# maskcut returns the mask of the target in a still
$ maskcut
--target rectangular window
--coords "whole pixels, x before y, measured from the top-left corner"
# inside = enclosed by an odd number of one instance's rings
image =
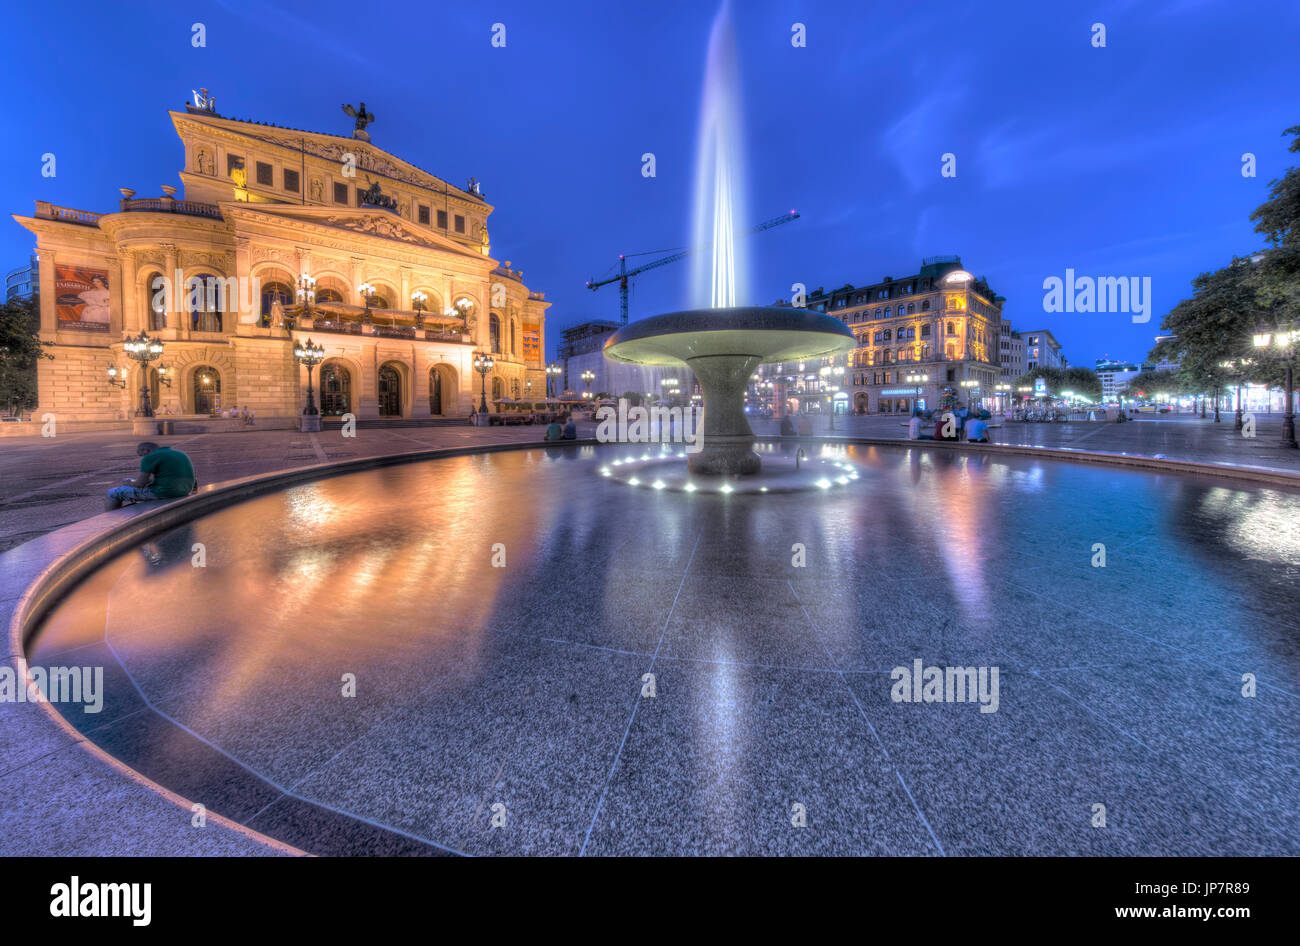
[[[273,169],[270,163],[260,162],[256,162],[256,179],[258,184],[264,186],[273,186]]]
[[[283,174],[284,190],[295,193],[299,192],[300,186],[299,172],[295,170],[284,169]]]
[[[423,225],[429,225],[430,221],[430,207],[423,205],[418,205],[418,222]]]
[[[227,153],[227,172],[228,176],[233,176],[233,173],[238,170],[243,170],[245,166],[243,157]]]
[[[448,214],[446,210],[437,210],[437,224],[438,228],[445,230],[448,224]]]
[[[455,215],[454,222],[455,220],[455,232],[460,233],[465,233],[465,219],[463,215]]]
[[[336,182],[333,185],[333,198],[335,203],[347,205],[348,201],[348,191],[347,184]]]
[[[921,326],[921,337],[926,338],[930,337],[931,331],[931,326],[928,324],[926,324]]]

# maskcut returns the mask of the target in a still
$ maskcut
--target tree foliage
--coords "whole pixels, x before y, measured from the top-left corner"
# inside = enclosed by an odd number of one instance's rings
[[[50,343],[40,341],[38,336],[40,307],[38,294],[34,294],[30,299],[9,299],[0,307],[0,409],[34,409],[37,405],[36,367],[38,360],[54,358],[45,349]]]

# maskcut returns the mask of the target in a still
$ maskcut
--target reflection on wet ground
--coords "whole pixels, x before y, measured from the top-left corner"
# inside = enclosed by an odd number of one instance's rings
[[[104,664],[106,703],[100,714],[65,713],[89,738],[162,784],[256,829],[314,851],[416,853],[1300,854],[1300,672],[1296,579],[1300,561],[1300,494],[1094,466],[928,449],[835,446],[818,453],[855,466],[860,479],[837,491],[759,496],[661,492],[631,488],[597,474],[620,448],[556,448],[446,459],[329,479],[242,503],[169,533],[96,572],[53,612],[28,652],[32,664]],[[897,702],[893,667],[998,667],[997,712],[962,702]]]

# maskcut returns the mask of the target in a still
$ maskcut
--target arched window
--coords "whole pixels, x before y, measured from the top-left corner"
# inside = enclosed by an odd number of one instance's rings
[[[204,273],[188,279],[185,288],[186,304],[189,311],[192,331],[207,332],[222,332],[221,287],[218,278],[212,274]]]
[[[925,312],[930,310],[930,300],[922,300],[921,307],[921,311]]]
[[[501,354],[501,339],[500,320],[497,314],[492,313],[489,320],[490,336],[490,344],[491,352]]]
[[[330,288],[316,290],[315,299],[317,303],[327,302],[342,303],[344,300],[342,295],[338,290]]]
[[[149,370],[149,386],[151,406],[156,410],[160,407],[161,395],[160,375],[157,368],[150,367]]]
[[[498,401],[504,396],[502,379],[498,377],[494,377],[492,383],[492,398],[494,401]]]
[[[277,302],[282,306],[289,306],[295,302],[294,290],[283,282],[275,281],[262,286],[260,301],[261,306],[260,325],[265,328],[271,325],[271,315],[273,307]]]
[[[905,313],[905,307],[900,304],[897,308],[897,315],[902,317]]]
[[[387,296],[375,292],[371,297],[371,307],[378,309],[390,309],[391,305]]]
[[[195,369],[192,376],[193,413],[215,415],[221,411],[221,375],[214,367],[203,365]]]
[[[321,414],[327,416],[338,416],[351,412],[351,376],[347,368],[336,362],[328,362],[322,365],[320,373],[320,384]]]
[[[391,363],[380,366],[377,382],[378,406],[380,416],[390,416],[395,417],[401,415],[401,377],[397,369]]]
[[[155,271],[150,273],[146,279],[145,285],[146,307],[147,317],[146,322],[150,330],[160,330],[166,328],[166,313],[170,294],[166,288],[166,282],[161,274]]]

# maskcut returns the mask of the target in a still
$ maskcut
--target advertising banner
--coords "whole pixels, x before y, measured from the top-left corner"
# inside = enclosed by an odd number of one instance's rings
[[[109,276],[107,271],[84,267],[55,264],[55,288],[57,327],[62,330],[70,330],[108,333],[110,327],[110,303]]]

